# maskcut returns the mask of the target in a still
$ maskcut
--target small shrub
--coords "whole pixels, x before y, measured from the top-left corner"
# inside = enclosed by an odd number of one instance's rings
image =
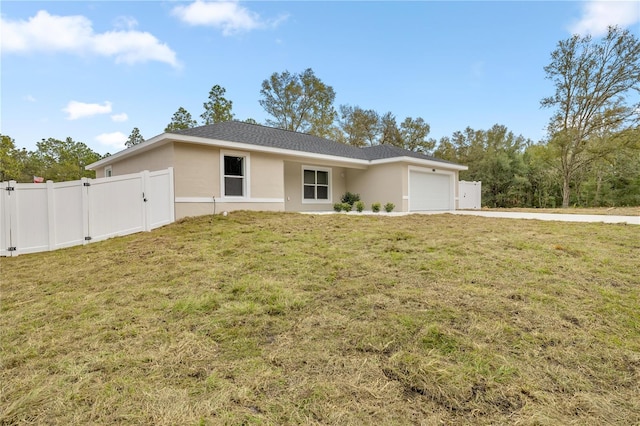
[[[338,212],[342,211],[342,203],[335,203],[333,206],[334,211]]]
[[[381,207],[381,203],[377,202],[373,202],[371,207],[373,212],[376,213],[380,212]]]
[[[357,211],[357,212],[361,213],[364,209],[365,205],[362,201],[359,200],[354,203],[356,204],[354,204]]]
[[[343,203],[347,203],[353,206],[355,202],[360,201],[360,195],[358,194],[353,193],[349,192],[346,192],[341,198],[341,202]]]
[[[384,205],[384,210],[388,213],[392,212],[395,207],[394,203],[388,202]]]
[[[346,202],[345,202],[343,203],[342,204],[342,209],[343,211],[348,212],[352,211],[353,205]]]

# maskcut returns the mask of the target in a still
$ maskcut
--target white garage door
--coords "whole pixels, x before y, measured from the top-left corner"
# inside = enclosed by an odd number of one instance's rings
[[[412,170],[409,176],[409,211],[418,211],[449,210],[453,209],[452,196],[453,198],[451,180],[454,176],[446,174],[424,172]]]

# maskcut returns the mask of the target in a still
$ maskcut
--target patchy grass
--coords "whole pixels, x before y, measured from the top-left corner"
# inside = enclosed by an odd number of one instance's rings
[[[153,424],[157,425],[402,424],[640,424],[640,236],[636,226],[525,221],[446,215],[404,217],[277,214],[238,212],[227,216],[191,218],[155,231],[59,251],[1,259],[0,339],[2,359],[0,382],[0,424]]]

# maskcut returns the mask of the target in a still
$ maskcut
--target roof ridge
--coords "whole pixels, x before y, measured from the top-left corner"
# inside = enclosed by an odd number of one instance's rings
[[[370,161],[394,158],[408,157],[418,159],[438,161],[443,163],[456,164],[450,161],[439,159],[421,152],[413,151],[395,145],[387,144],[368,145],[363,147],[357,147],[346,143],[307,133],[265,125],[258,123],[246,122],[234,119],[229,121],[207,124],[174,132],[179,134],[226,140],[234,142],[242,142],[252,144],[318,154],[331,155],[346,158]]]
[[[341,143],[332,139],[325,138],[320,136],[311,134],[306,132],[297,131],[278,127],[269,126],[264,124],[258,123],[252,123],[234,119],[226,122],[213,123],[212,125],[216,124],[231,123],[231,122],[236,123],[242,124],[251,125],[264,128],[292,133],[298,135],[304,135],[339,143]],[[346,145],[348,144],[343,144]]]

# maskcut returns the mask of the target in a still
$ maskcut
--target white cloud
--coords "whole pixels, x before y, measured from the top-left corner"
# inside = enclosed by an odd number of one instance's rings
[[[117,122],[124,122],[128,120],[128,115],[125,113],[121,113],[112,115],[111,116],[112,121]]]
[[[125,30],[118,30],[102,33],[94,33],[91,21],[83,16],[63,16],[51,15],[43,9],[27,20],[12,21],[0,18],[0,36],[2,52],[18,53],[41,52],[53,53],[60,52],[76,54],[91,54],[115,58],[117,63],[133,64],[138,62],[157,61],[167,63],[175,67],[179,67],[175,52],[166,44],[161,42],[150,33],[137,31],[131,28],[137,24],[130,19],[126,23],[129,29]]]
[[[57,51],[80,51],[86,48],[92,34],[91,22],[83,16],[53,16],[44,11],[40,11],[27,21],[13,21],[2,19],[2,49],[11,52],[19,52],[32,50]]]
[[[92,104],[74,101],[70,101],[67,106],[62,111],[68,113],[67,120],[74,120],[85,117],[89,117],[94,115],[111,113],[112,109],[111,102],[105,101],[103,105],[94,103]]]
[[[137,27],[138,23],[136,19],[132,17],[128,16],[119,16],[114,22],[114,26],[119,29],[126,29],[131,30]]]
[[[579,20],[570,25],[568,29],[572,34],[589,35],[596,37],[606,34],[609,26],[619,26],[624,28],[640,22],[640,4],[636,1],[590,1],[583,4],[582,16]]]
[[[115,57],[116,63],[121,63],[134,64],[140,62],[155,61],[166,62],[174,66],[179,66],[174,52],[165,44],[160,44],[154,36],[147,32],[129,31],[113,31],[93,36],[94,49],[104,55]]]
[[[237,1],[224,1],[206,2],[201,0],[197,0],[187,6],[176,6],[171,12],[185,23],[195,26],[211,26],[222,30],[223,35],[227,36],[243,32],[270,27],[275,27],[288,18],[286,15],[281,16],[274,20],[265,20],[261,18],[259,14],[239,5]]]
[[[121,132],[113,132],[111,133],[103,133],[95,137],[96,141],[103,145],[118,149],[122,149],[126,148],[125,143],[129,137]]]
[[[29,94],[24,97],[25,102],[26,101],[31,102],[37,102],[36,98],[33,96]]]

